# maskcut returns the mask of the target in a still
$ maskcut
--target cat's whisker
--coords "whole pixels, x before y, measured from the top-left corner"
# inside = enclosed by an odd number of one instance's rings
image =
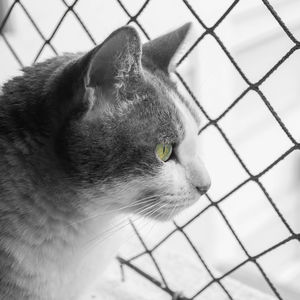
[[[158,203],[153,203],[149,205],[138,210],[134,212],[137,215],[141,215],[137,217],[142,217],[146,215],[147,213],[143,215],[141,214],[144,212],[156,206],[157,204]],[[125,220],[128,220],[128,216],[127,217],[126,215]],[[116,225],[119,226],[117,225],[124,222],[120,222]],[[105,231],[104,233],[106,233]]]
[[[153,228],[157,225],[157,222],[153,222],[153,223],[152,227],[150,231],[154,229]],[[163,211],[162,211],[158,213],[158,217],[159,216],[163,215]]]
[[[89,241],[85,246],[86,256],[88,253],[90,248],[98,246],[104,242],[119,231],[123,229],[127,226],[130,225],[130,219],[132,222],[136,222],[139,220],[144,220],[147,218],[149,219],[155,213],[161,209],[169,204],[169,203],[162,204],[162,205],[158,203],[151,203],[153,204],[147,206],[133,213],[137,214],[135,219],[130,218],[129,220],[128,216],[125,217],[119,222],[110,228],[106,230],[100,234]],[[131,238],[135,235],[132,233],[127,239]],[[151,222],[149,220],[147,223],[142,226],[144,227]],[[160,211],[158,215],[159,215],[163,214]],[[142,214],[140,214],[144,212],[146,211],[146,213]]]
[[[145,236],[150,235],[150,234],[153,229],[157,224],[157,222],[152,222],[152,226],[151,227],[146,234],[144,234]],[[157,216],[159,216],[163,215],[163,211],[159,211],[161,212],[158,212]],[[170,203],[166,203],[165,205],[160,206],[159,210],[160,209],[164,207],[168,204]],[[151,222],[149,222],[147,223],[145,223],[147,224],[143,226],[145,227]],[[167,220],[171,218],[170,217],[168,218],[167,219]],[[172,213],[171,211],[171,213],[170,216]]]
[[[116,209],[110,210],[108,210],[102,213],[95,214],[95,215],[84,218],[75,222],[69,223],[69,226],[72,226],[85,222],[101,216],[108,215],[108,214],[120,212],[125,210],[129,208],[135,207],[143,204],[147,202],[149,202],[149,200],[154,200],[152,199],[158,198],[162,196],[162,194],[157,194],[151,196],[145,197],[135,201],[135,202],[130,204]]]
[[[129,225],[129,221],[128,216],[126,216],[120,221],[109,228],[108,228],[102,232],[100,232],[97,236],[90,239],[86,245],[93,244],[94,241],[98,241],[99,238],[105,240],[114,234],[121,230],[125,227]]]
[[[151,220],[149,221],[145,224],[141,225],[144,226],[139,229],[142,230],[147,226],[147,225],[152,223],[152,225],[146,234],[145,232],[144,235],[145,236],[149,235],[155,226],[156,224],[157,226],[157,222],[154,222]],[[157,216],[160,216],[164,213],[161,211],[159,212],[158,212]]]
[[[123,229],[130,224],[128,217],[126,217],[126,218],[111,228],[110,228],[101,234],[99,234],[102,238],[98,241],[98,236],[94,238],[88,242],[87,246],[95,242],[95,246],[100,244],[106,240],[114,234],[122,229]],[[133,221],[131,217],[131,221],[135,222],[140,219],[145,219],[146,217],[150,218],[155,212],[159,210],[163,207],[167,205],[168,204],[164,204],[159,206],[158,202],[153,204],[148,206],[149,207],[144,208],[141,210],[136,211],[135,214],[140,214],[145,211],[147,211],[143,215],[137,215],[137,216]],[[153,207],[154,209],[149,211],[148,213],[147,210],[152,209]],[[123,223],[126,222],[126,224]]]
[[[99,234],[97,237],[95,237],[88,242],[87,245],[90,244],[91,244],[96,240],[98,239],[98,236],[100,236],[104,237],[103,241],[110,237],[113,234],[120,230],[129,225],[129,221],[128,216],[126,216],[119,222],[110,228],[100,233]],[[141,209],[136,211],[135,214],[140,214],[147,210],[151,209],[157,205],[157,203],[152,203],[152,204],[142,208]],[[143,217],[149,213],[145,213],[147,214],[137,216],[137,219]],[[125,224],[124,226],[124,222],[128,222]],[[99,244],[98,241],[97,244]]]
[[[174,206],[173,204],[173,207],[170,211],[168,216],[167,219],[169,222],[172,218],[173,214],[176,209],[178,204],[177,203],[176,201]]]
[[[140,221],[145,221],[146,218],[148,222],[141,225],[139,229],[141,231],[148,225],[152,222],[153,224],[149,231],[147,232],[150,232],[153,228],[155,225],[155,223],[150,220],[151,216],[156,212],[160,210],[161,208],[165,206],[166,205],[161,205],[158,207],[153,211],[151,211],[147,214],[138,219],[134,220],[131,219],[131,220],[134,224],[137,221],[142,220]],[[135,233],[133,231],[128,237],[128,239],[135,237]],[[157,216],[163,215],[162,214],[163,212],[158,212]]]

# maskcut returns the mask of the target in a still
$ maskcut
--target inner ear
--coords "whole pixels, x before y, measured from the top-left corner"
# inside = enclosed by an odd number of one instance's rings
[[[148,58],[160,69],[169,74],[173,69],[172,64],[172,60],[174,56],[184,41],[191,27],[191,23],[187,23],[179,28],[173,31],[148,42],[143,45],[143,56]]]
[[[141,54],[142,56],[141,42],[138,33],[133,27],[125,26],[115,31],[99,46],[93,49],[90,54],[91,57],[87,72],[85,79],[85,83],[87,87],[106,87],[111,85],[124,78],[136,76],[139,76],[141,72]]]

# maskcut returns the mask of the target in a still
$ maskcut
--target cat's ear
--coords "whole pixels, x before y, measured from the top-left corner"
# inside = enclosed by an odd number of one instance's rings
[[[106,104],[115,99],[115,96],[111,96],[114,90],[118,88],[118,95],[132,89],[127,89],[136,78],[140,78],[142,74],[141,60],[142,50],[142,45],[137,31],[133,28],[125,25],[114,32],[101,44],[79,58],[72,61],[63,70],[59,77],[56,78],[55,94],[53,102],[55,114],[63,119],[71,113],[80,116],[84,115],[93,108],[97,108],[97,102],[101,106],[102,102]],[[100,96],[106,93],[105,98]],[[74,100],[70,101],[71,97]]]
[[[107,87],[125,78],[141,75],[141,61],[142,45],[138,33],[133,27],[125,26],[115,31],[99,46],[95,48],[89,53],[90,59],[85,78],[85,85],[88,87]]]
[[[143,45],[143,55],[150,59],[156,66],[167,73],[173,72],[174,67],[172,64],[172,60],[174,56],[184,41],[191,27],[191,23],[187,23],[179,28],[173,31],[148,42]]]

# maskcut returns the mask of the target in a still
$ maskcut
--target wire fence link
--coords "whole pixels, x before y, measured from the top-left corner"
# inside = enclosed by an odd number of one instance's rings
[[[178,71],[175,74],[186,90],[208,120],[207,124],[199,131],[199,136],[210,127],[214,127],[219,132],[241,166],[247,174],[247,178],[241,183],[219,199],[213,199],[207,194],[209,204],[184,224],[180,226],[173,220],[175,228],[150,248],[146,244],[143,237],[133,222],[130,223],[144,250],[130,259],[118,258],[122,268],[128,267],[151,282],[166,293],[174,300],[189,300],[194,299],[214,284],[218,285],[230,299],[234,299],[230,292],[223,284],[224,279],[249,262],[255,264],[265,281],[272,291],[276,299],[284,300],[284,299],[259,262],[259,258],[291,241],[300,241],[300,234],[294,231],[277,206],[261,181],[261,177],[268,172],[281,161],[295,151],[299,150],[299,144],[282,120],[260,87],[282,64],[300,48],[300,42],[285,24],[269,1],[265,0],[260,0],[285,33],[293,45],[286,54],[281,57],[256,83],[250,80],[217,34],[216,30],[241,0],[235,0],[212,26],[207,26],[191,5],[188,0],[182,0],[187,10],[189,10],[199,24],[203,27],[204,31],[181,57],[176,65],[181,65],[195,48],[207,36],[211,36],[215,41],[245,82],[247,86],[217,118],[211,118],[203,106],[199,102],[186,81]],[[241,157],[233,144],[222,129],[219,123],[248,93],[252,91],[256,93],[292,144],[292,147],[283,153],[263,170],[256,174],[251,172]],[[257,185],[271,205],[279,220],[289,232],[289,236],[267,249],[253,256],[249,252],[230,223],[219,205],[249,182],[253,182]],[[224,220],[226,225],[246,256],[246,259],[219,277],[215,276],[190,237],[185,231],[186,227],[204,214],[210,208],[216,209]],[[192,296],[188,298],[171,289],[153,253],[176,233],[180,233],[194,252],[210,276],[210,281]],[[64,6],[64,10],[49,37],[47,39],[26,7],[22,0],[16,0],[9,6],[0,26],[0,34],[4,42],[20,66],[23,67],[22,57],[19,56],[7,38],[4,30],[12,12],[17,6],[22,9],[35,30],[43,41],[34,58],[33,63],[39,59],[44,48],[48,45],[53,53],[58,54],[57,48],[51,43],[67,15],[72,13],[92,43],[96,46],[96,41],[78,14],[74,9],[80,0],[71,1],[61,0]],[[115,0],[128,17],[127,24],[135,23],[148,40],[150,37],[139,21],[139,17],[152,0],[146,0],[136,14],[132,15],[121,0]],[[135,260],[144,256],[149,256],[160,277],[159,281],[135,264]]]

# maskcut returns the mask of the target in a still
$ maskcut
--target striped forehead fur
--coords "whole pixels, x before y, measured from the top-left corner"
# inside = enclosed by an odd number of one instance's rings
[[[157,90],[163,91],[165,97],[161,101],[169,101],[173,109],[173,113],[177,115],[179,120],[181,121],[180,125],[182,133],[184,131],[183,129],[185,126],[185,130],[189,130],[189,126],[186,125],[186,120],[192,121],[194,128],[194,124],[198,128],[201,122],[200,117],[200,111],[195,102],[190,99],[185,99],[177,90],[175,84],[168,79],[166,80],[164,77],[156,76],[150,72],[149,77],[151,81],[155,86]]]
[[[192,118],[193,118],[197,125],[197,127],[199,127],[201,123],[200,114],[200,110],[195,102],[190,99],[187,99],[183,97],[179,94],[177,94],[178,99],[182,102],[189,111],[190,114]]]

